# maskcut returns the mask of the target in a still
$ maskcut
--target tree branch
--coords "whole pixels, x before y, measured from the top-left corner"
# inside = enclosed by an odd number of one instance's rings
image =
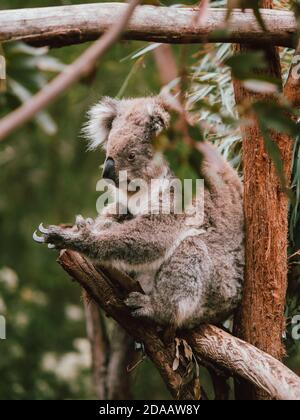
[[[181,375],[184,375],[184,368],[180,367],[175,373],[172,368],[174,355],[170,347],[165,345],[158,331],[158,327],[150,322],[144,322],[132,317],[129,309],[124,305],[123,301],[130,291],[135,291],[140,290],[140,286],[133,280],[120,272],[120,277],[116,277],[116,270],[103,270],[99,267],[95,267],[86,259],[74,252],[68,251],[63,251],[60,256],[58,261],[61,265],[87,292],[90,296],[104,311],[109,316],[113,318],[137,341],[145,344],[147,354],[157,367],[167,386],[174,398],[189,399],[193,399],[194,395],[193,390],[188,387],[182,387]]]
[[[128,400],[132,399],[131,388],[131,380],[130,375],[127,375],[127,367],[133,362],[133,340],[116,322],[113,327],[110,341],[107,331],[107,324],[99,307],[89,296],[85,290],[83,290],[83,300],[85,309],[87,333],[91,347],[93,380],[95,392],[97,399],[102,400]]]
[[[83,299],[85,311],[87,334],[91,348],[92,364],[93,382],[97,399],[104,400],[108,398],[108,393],[106,380],[109,360],[110,349],[110,345],[105,325],[98,306],[94,301],[90,299],[86,291],[84,289]]]
[[[169,43],[198,43],[211,41],[218,42],[252,43],[259,44],[263,43],[281,46],[293,47],[293,36],[296,32],[297,26],[293,12],[278,10],[260,10],[268,30],[267,32],[262,30],[251,10],[244,11],[238,10],[233,11],[228,24],[224,24],[227,9],[208,9],[204,21],[199,21],[199,9],[193,8],[178,8],[147,6],[140,6],[136,10],[123,36],[124,39]],[[56,47],[70,44],[79,43],[96,39],[112,25],[118,22],[125,9],[125,5],[120,3],[106,3],[102,4],[90,4],[0,11],[0,42],[22,40],[38,46],[47,45]],[[229,34],[214,32],[221,28],[230,28]]]
[[[87,259],[72,251],[62,251],[58,260],[60,264],[88,293],[94,300],[108,315],[112,317],[136,340],[144,343],[146,353],[158,369],[173,397],[183,399],[194,399],[193,388],[190,383],[183,387],[182,380],[186,369],[181,364],[175,372],[172,367],[175,355],[174,349],[170,348],[170,344],[165,344],[161,337],[162,333],[159,327],[149,322],[133,318],[128,308],[122,303],[130,290],[137,290],[138,284],[127,276],[120,273],[121,282],[114,269],[112,277],[109,271],[102,272],[100,267],[95,268]],[[226,333],[217,327],[209,325],[204,325],[193,331],[186,331],[181,333],[181,337],[185,339],[191,346],[194,352],[199,358],[212,363],[234,375],[241,377],[267,392],[272,398],[283,400],[291,399],[300,400],[300,378],[277,360],[251,345]]]
[[[62,45],[94,39],[103,33],[105,34],[89,48],[63,72],[53,80],[22,106],[0,120],[0,141],[34,117],[40,111],[51,103],[61,94],[75,83],[85,74],[92,69],[109,48],[120,36],[128,23],[128,29],[124,33],[124,38],[171,43],[216,42],[239,42],[261,44],[271,44],[292,46],[297,27],[293,12],[262,10],[261,13],[265,21],[268,31],[263,31],[250,10],[243,12],[235,9],[231,14],[230,21],[225,25],[231,29],[227,35],[217,35],[215,31],[225,24],[226,9],[209,9],[207,15],[205,23],[197,23],[198,10],[187,8],[172,8],[148,6],[136,7],[138,0],[132,0],[127,9],[125,4],[111,3],[23,9],[0,11],[0,42],[16,40],[22,40],[37,45]]]
[[[235,337],[212,325],[202,326],[191,333],[185,336],[195,353],[201,357],[232,373],[237,376],[246,380],[261,390],[265,391],[272,399],[283,400],[300,400],[300,378],[280,362],[271,356],[248,343]]]
[[[12,132],[35,116],[35,114],[48,105],[62,93],[79,80],[86,72],[94,67],[98,61],[105,53],[117,40],[126,26],[135,8],[140,0],[131,0],[128,5],[123,5],[122,10],[112,27],[109,23],[104,30],[108,31],[90,47],[76,60],[54,79],[23,105],[0,120],[0,141],[2,140]],[[20,24],[25,27],[26,17],[23,21],[21,17]],[[74,14],[72,19],[76,20],[76,10],[72,10]],[[14,13],[20,13],[20,18],[23,12],[19,10]],[[44,21],[47,21],[47,16],[44,16]],[[11,28],[12,23],[6,28]],[[56,19],[61,19],[57,15]],[[3,18],[3,12],[0,12]],[[0,23],[1,28],[3,23]]]
[[[111,342],[111,353],[109,356],[109,360],[107,380],[108,393],[107,398],[109,400],[132,400],[133,398],[131,390],[131,377],[127,371],[128,366],[132,363],[134,353],[133,340],[122,327],[117,324],[114,327]]]

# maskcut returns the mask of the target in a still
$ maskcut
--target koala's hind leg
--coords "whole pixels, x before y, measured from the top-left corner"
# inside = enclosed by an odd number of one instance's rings
[[[147,317],[163,325],[174,325],[177,327],[188,327],[200,322],[206,311],[205,305],[206,301],[205,297],[207,294],[206,285],[211,277],[212,265],[205,244],[197,237],[190,237],[183,241],[178,247],[174,253],[161,267],[156,276],[154,287],[149,295],[144,295],[136,292],[129,295],[126,303],[133,311],[133,316]]]

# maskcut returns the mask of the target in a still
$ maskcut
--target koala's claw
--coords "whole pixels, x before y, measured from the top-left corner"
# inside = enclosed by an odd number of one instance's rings
[[[47,238],[50,232],[50,229],[45,228],[41,222],[37,230],[33,233],[33,238],[35,242],[40,243],[48,243],[48,248],[54,248],[55,246],[47,241]],[[38,233],[42,234],[41,237]]]
[[[49,229],[46,229],[43,225],[41,222],[38,228],[39,231],[44,234],[48,234],[49,233]]]
[[[38,243],[42,243],[47,244],[48,248],[51,249],[59,249],[63,248],[64,240],[64,234],[63,229],[58,226],[49,226],[49,228],[45,228],[41,222],[37,230],[33,233],[33,239]]]
[[[42,223],[41,222],[38,228],[38,232],[43,234],[43,236],[39,236],[36,230],[33,234],[33,239],[38,243],[44,243],[46,242],[44,234],[45,235],[47,235],[49,233],[49,229],[47,229],[44,227]],[[56,247],[54,244],[50,243],[48,243],[48,248],[51,249],[55,249]]]
[[[40,243],[44,243],[45,241],[44,237],[38,235],[36,230],[33,234],[33,238],[35,242]]]
[[[135,317],[151,317],[153,310],[149,296],[138,292],[131,292],[125,302],[125,303],[132,311],[132,315]]]

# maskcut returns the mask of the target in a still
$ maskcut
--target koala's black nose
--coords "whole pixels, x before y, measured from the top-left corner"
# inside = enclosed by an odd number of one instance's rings
[[[107,158],[105,162],[102,177],[105,179],[109,179],[115,182],[116,182],[116,178],[115,165],[114,160],[111,158]]]

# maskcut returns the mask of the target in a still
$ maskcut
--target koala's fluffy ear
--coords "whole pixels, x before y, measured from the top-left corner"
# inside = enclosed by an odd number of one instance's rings
[[[96,149],[100,145],[105,148],[105,145],[110,131],[112,126],[113,121],[117,114],[117,110],[118,100],[108,97],[104,97],[102,100],[91,108],[88,113],[88,120],[83,129],[83,132],[88,141],[88,149],[92,150]]]

